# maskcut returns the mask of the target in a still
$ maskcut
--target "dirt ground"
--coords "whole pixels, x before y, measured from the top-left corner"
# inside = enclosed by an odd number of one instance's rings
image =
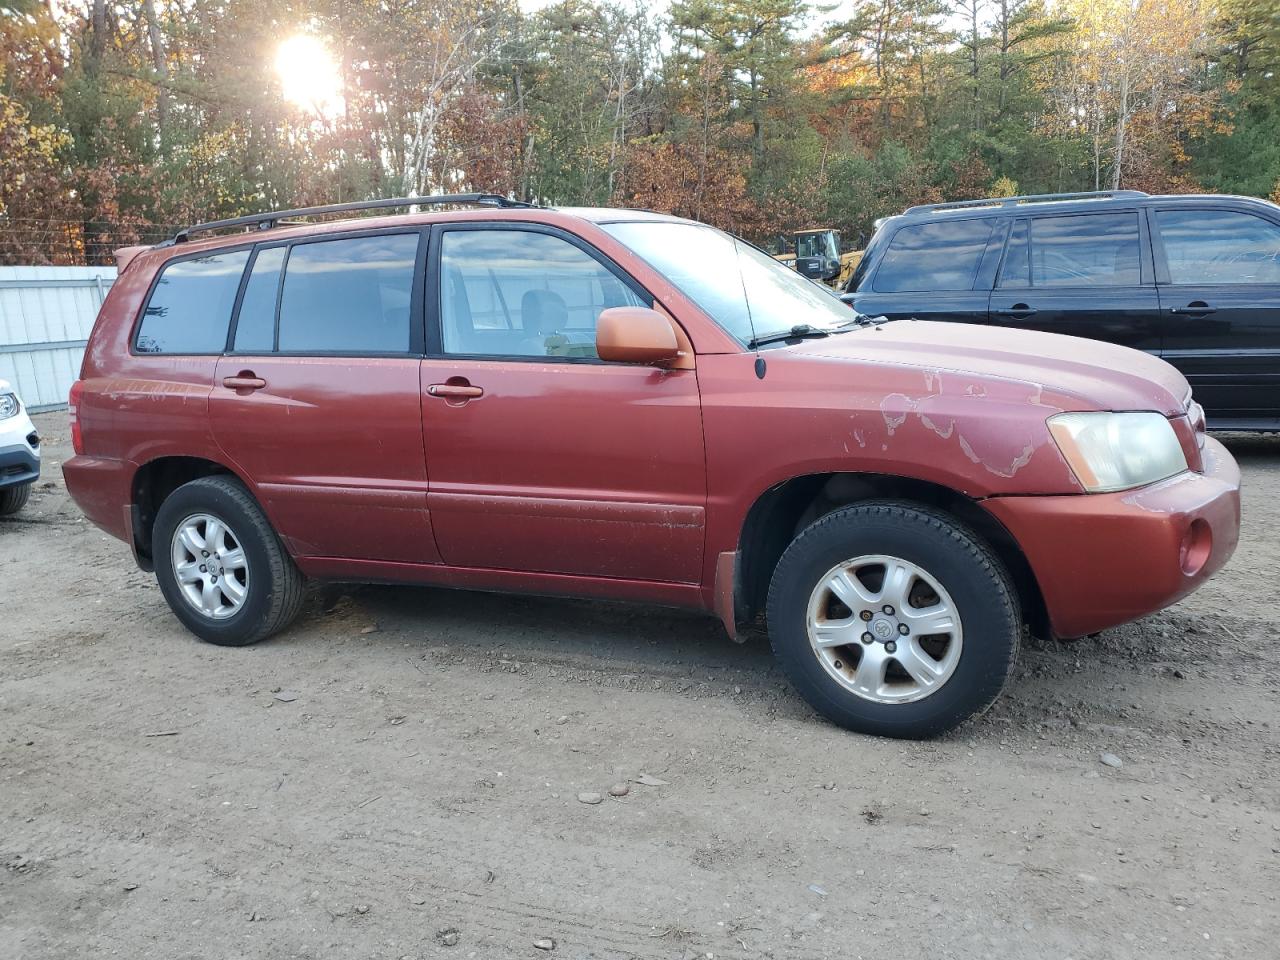
[[[937,742],[903,744],[844,733],[819,720],[786,685],[761,638],[735,646],[713,621],[650,608],[409,588],[339,588],[322,593],[288,634],[251,649],[221,649],[199,643],[171,617],[152,578],[134,569],[128,549],[85,522],[66,495],[58,465],[69,453],[64,414],[41,416],[46,473],[26,512],[0,524],[0,958],[259,958],[535,957],[548,955],[576,958],[1275,958],[1280,934],[1280,587],[1280,438],[1228,439],[1245,472],[1245,532],[1234,562],[1194,597],[1145,621],[1073,644],[1031,644],[1001,702],[982,719]]]

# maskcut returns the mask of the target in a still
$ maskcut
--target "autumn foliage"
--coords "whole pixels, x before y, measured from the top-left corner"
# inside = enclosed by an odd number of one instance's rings
[[[565,0],[526,14],[511,0],[372,2],[368,0],[137,0],[49,4],[40,0],[0,0],[0,260],[7,262],[102,262],[116,245],[161,240],[182,224],[274,208],[374,197],[485,190],[554,205],[632,205],[700,219],[764,243],[799,227],[836,226],[850,245],[864,243],[876,219],[914,203],[989,195],[1125,187],[1172,192],[1203,189],[1275,196],[1280,177],[1280,28],[1273,0],[853,0],[819,16],[803,0],[675,0],[664,10],[629,0]],[[283,39],[311,37],[332,64],[316,75],[316,96],[274,67]]]

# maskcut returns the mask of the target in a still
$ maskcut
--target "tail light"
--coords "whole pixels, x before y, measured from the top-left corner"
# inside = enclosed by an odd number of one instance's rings
[[[82,432],[79,416],[79,407],[84,385],[83,381],[77,379],[71,387],[68,400],[69,420],[73,450],[76,455],[83,455],[84,451]]]

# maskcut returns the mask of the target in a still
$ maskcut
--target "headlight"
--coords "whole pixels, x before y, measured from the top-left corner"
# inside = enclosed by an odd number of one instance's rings
[[[1090,412],[1058,414],[1048,419],[1048,425],[1053,438],[1082,485],[1090,492],[1104,492],[1128,489],[1161,480],[1187,470],[1188,465],[1180,443],[1168,419],[1155,412]]]
[[[0,395],[0,420],[4,420],[16,416],[21,408],[15,394],[11,393],[4,393]]]

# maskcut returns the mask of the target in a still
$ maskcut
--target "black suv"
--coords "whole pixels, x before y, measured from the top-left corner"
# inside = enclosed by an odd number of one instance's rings
[[[881,222],[842,297],[861,313],[874,316],[984,323],[1041,330],[1109,341],[1160,355],[1185,374],[1213,429],[1280,430],[1280,206],[1259,199],[1204,195],[1157,196],[1124,191],[1003,198],[917,206]]]

